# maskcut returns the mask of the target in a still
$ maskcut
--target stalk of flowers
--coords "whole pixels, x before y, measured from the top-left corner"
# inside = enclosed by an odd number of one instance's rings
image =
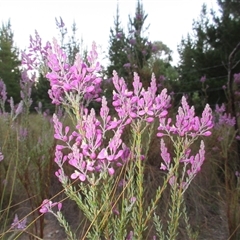
[[[72,73],[70,65],[65,65],[65,56],[62,51],[55,43],[55,51],[58,56],[51,53],[49,57],[51,61],[49,65],[53,72],[47,75],[50,79],[52,88],[50,94],[54,102],[58,104],[63,104],[71,108],[73,106],[76,117],[80,123],[76,127],[76,131],[69,133],[69,129],[68,125],[63,131],[63,125],[54,115],[55,138],[63,142],[63,144],[57,146],[55,154],[55,162],[59,165],[59,170],[55,173],[59,179],[63,184],[67,183],[69,179],[64,172],[63,164],[66,162],[76,168],[69,178],[78,179],[83,182],[85,181],[95,186],[104,173],[108,172],[108,174],[113,175],[115,171],[113,166],[122,166],[127,160],[129,153],[129,149],[122,142],[121,137],[124,126],[132,122],[133,131],[137,130],[141,137],[143,130],[143,123],[149,123],[153,122],[156,116],[164,116],[168,113],[166,109],[170,106],[170,98],[166,93],[166,89],[159,95],[155,96],[157,90],[155,77],[153,76],[150,86],[147,91],[142,88],[142,84],[137,74],[134,75],[133,92],[129,91],[124,80],[118,78],[115,71],[113,80],[116,90],[113,97],[114,101],[113,104],[118,114],[119,120],[113,119],[109,115],[106,98],[102,97],[102,107],[100,111],[101,122],[96,117],[95,111],[93,109],[89,112],[84,106],[94,99],[94,95],[89,93],[88,88],[81,82],[83,78],[78,78],[79,83],[77,84],[75,75],[70,78],[68,71]],[[142,152],[140,152],[142,142],[137,142],[134,148],[138,145],[138,151],[134,152],[137,159],[142,158]],[[107,143],[102,140],[106,138],[108,131],[113,131],[114,135]],[[97,56],[93,50],[89,63]],[[63,150],[67,148],[70,152],[65,156]],[[79,104],[83,114],[79,115],[80,108],[74,107]],[[138,168],[143,178],[142,166]],[[75,61],[74,69],[79,67]],[[98,179],[94,173],[100,173]],[[94,84],[94,77],[89,77],[86,79],[93,79]],[[80,62],[80,66],[87,66]],[[61,59],[61,63],[59,63],[57,59]],[[95,93],[93,83],[92,90]],[[138,199],[142,198],[141,194]],[[139,188],[141,184],[139,181]]]
[[[11,112],[10,110],[10,116],[12,123],[23,111],[23,105],[24,105],[22,100],[17,104],[15,106],[13,98],[11,96],[9,101],[10,103]]]
[[[22,51],[21,56],[22,61],[22,65],[26,68],[27,71],[30,71],[39,70],[39,72],[44,74],[45,73],[48,71],[46,61],[47,63],[47,57],[48,49],[51,49],[52,47],[50,43],[51,42],[46,42],[45,46],[42,45],[42,40],[40,36],[36,30],[35,32],[35,36],[30,36],[30,44],[28,49],[29,51],[28,53],[24,51]]]
[[[55,130],[55,138],[62,142],[56,147],[55,158],[55,162],[59,165],[59,170],[55,173],[66,190],[67,195],[76,201],[85,214],[93,224],[93,229],[97,229],[99,234],[103,232],[102,226],[104,223],[100,224],[98,223],[108,215],[111,210],[111,194],[114,185],[112,182],[116,168],[121,167],[128,160],[129,150],[121,139],[123,127],[114,119],[109,116],[109,111],[105,97],[102,97],[102,107],[100,111],[100,119],[96,117],[95,111],[92,109],[91,111],[85,110],[85,114],[82,118],[81,127],[81,131],[79,131],[79,125],[77,125],[75,131],[71,132],[68,126],[64,128],[61,122],[57,118],[55,114],[53,119]],[[86,198],[86,202],[75,193],[76,189],[70,190],[69,183],[76,180],[80,181],[79,186]],[[64,171],[64,164],[67,164],[73,167],[73,172],[67,176]],[[108,139],[107,136],[111,132],[112,138]],[[64,154],[68,148],[69,154]],[[111,185],[109,187],[105,185]]]
[[[204,109],[201,117],[195,116],[195,111],[193,105],[191,109],[183,95],[181,105],[178,110],[174,124],[172,118],[160,118],[159,120],[160,124],[158,128],[159,132],[157,135],[160,137],[168,137],[172,142],[175,154],[171,156],[166,146],[164,138],[161,138],[160,147],[161,156],[163,160],[161,164],[161,169],[168,172],[169,176],[169,183],[171,187],[171,208],[169,212],[168,233],[169,239],[175,239],[177,235],[177,230],[181,214],[180,209],[184,200],[183,195],[192,181],[201,169],[201,167],[205,159],[205,146],[203,140],[201,140],[199,152],[196,154],[191,155],[191,146],[199,137],[211,135],[211,130],[213,127],[213,118],[212,111],[209,105],[207,104]],[[179,172],[180,166],[182,170]]]
[[[216,133],[217,142],[218,142],[217,146],[214,146],[213,150],[216,151],[220,151],[225,159],[227,158],[230,146],[232,146],[232,144],[237,134],[237,133],[234,129],[235,123],[236,125],[236,121],[235,117],[232,117],[231,114],[226,112],[226,107],[224,103],[220,106],[217,104],[215,108],[214,124],[214,128]]]
[[[92,223],[94,229],[101,235],[104,229],[105,222],[101,220],[108,218],[109,224],[112,215],[111,213],[113,209],[112,204],[116,196],[111,195],[114,189],[115,170],[125,164],[128,158],[129,150],[121,139],[122,129],[117,126],[115,120],[112,121],[107,114],[108,110],[103,106],[100,111],[101,119],[97,119],[94,111],[92,110],[88,116],[84,117],[83,122],[83,130],[86,134],[82,135],[78,130],[78,125],[75,131],[68,135],[64,134],[68,132],[68,128],[60,132],[61,124],[57,123],[54,116],[55,129],[58,131],[58,137],[55,132],[55,136],[59,139],[64,139],[63,144],[57,146],[55,156],[55,161],[58,165],[59,169],[56,173],[56,175],[62,183],[67,193],[72,199],[76,201],[87,217]],[[68,183],[76,180],[80,181],[79,186],[85,197],[85,200],[81,199],[79,194],[77,200],[73,195],[72,197],[73,192],[68,191],[69,187]],[[64,172],[64,164],[72,165],[74,169],[72,173],[67,176]],[[64,155],[62,150],[66,147],[66,143],[70,154]],[[112,133],[113,137],[109,139],[106,138],[110,131]],[[107,102],[103,97],[103,105]]]
[[[36,73],[32,74],[31,78],[30,76],[29,78],[28,73],[26,69],[25,68],[22,72],[21,76],[20,85],[21,89],[20,93],[22,100],[24,104],[24,110],[26,114],[27,115],[28,115],[29,109],[32,103],[32,99],[31,96],[32,92],[32,88],[35,83],[36,75]]]
[[[0,81],[0,108],[1,106],[0,112],[1,116],[3,114],[5,114],[5,104],[7,99],[7,95],[6,86],[3,80],[1,78]]]
[[[52,103],[58,105],[62,105],[72,110],[77,119],[80,120],[79,114],[84,114],[84,108],[88,106],[91,101],[101,101],[100,95],[101,91],[100,87],[102,79],[99,77],[97,75],[101,68],[99,62],[95,61],[97,60],[96,44],[93,42],[92,49],[88,57],[88,63],[84,63],[79,54],[77,54],[76,59],[72,67],[69,63],[66,55],[57,43],[56,38],[53,41],[53,49],[48,51],[47,59],[48,61],[48,66],[51,70],[46,76],[50,82],[51,88],[49,91],[49,95],[52,100]]]
[[[199,137],[204,136],[211,136],[211,131],[210,131],[213,127],[213,120],[212,111],[208,103],[205,107],[201,118],[195,115],[195,111],[193,105],[190,109],[185,97],[183,95],[182,100],[182,106],[179,107],[178,112],[176,116],[175,124],[173,123],[171,118],[166,119],[162,118],[159,120],[160,124],[158,128],[159,132],[157,135],[160,137],[165,136],[169,137],[173,145],[175,150],[176,156],[173,158],[174,162],[171,161],[171,157],[167,150],[164,139],[161,139],[161,156],[164,163],[161,164],[161,169],[169,171],[173,168],[173,164],[180,163],[184,164],[184,170],[182,173],[182,187],[184,191],[186,190],[192,180],[200,170],[202,163],[203,165],[205,149],[204,148],[204,143],[201,139],[201,141],[199,153],[194,156],[190,155],[191,151],[190,147]],[[187,174],[187,182],[183,181],[185,173]],[[170,184],[173,180],[175,179],[171,179]],[[189,168],[187,171],[187,166]]]
[[[50,79],[51,89],[49,92],[50,96],[55,104],[63,105],[66,109],[70,109],[70,113],[73,117],[73,123],[76,124],[76,130],[71,132],[67,125],[63,131],[63,126],[55,114],[53,119],[55,130],[55,138],[62,142],[56,147],[55,160],[59,167],[56,175],[62,183],[67,193],[85,212],[86,216],[90,216],[90,221],[97,217],[100,203],[94,204],[95,208],[89,204],[92,211],[87,210],[83,203],[76,194],[74,189],[71,190],[67,184],[76,179],[80,180],[81,188],[86,192],[86,196],[96,195],[101,189],[84,187],[81,182],[85,182],[93,186],[97,185],[102,178],[106,178],[105,175],[112,176],[114,173],[114,166],[118,165],[122,166],[127,159],[129,150],[122,142],[121,137],[123,129],[123,124],[110,117],[106,99],[102,98],[102,107],[100,111],[100,115],[101,119],[97,118],[94,109],[90,111],[86,108],[91,101],[96,100],[101,100],[99,96],[100,88],[101,78],[97,77],[97,73],[100,69],[100,65],[97,61],[96,44],[93,44],[93,49],[88,57],[88,63],[84,63],[78,55],[73,66],[68,63],[65,55],[54,39],[53,51],[48,50],[48,65],[51,71],[46,76]],[[74,167],[74,170],[69,179],[64,172],[64,166],[65,162]],[[108,140],[104,140],[110,131],[113,137]],[[69,152],[67,155],[64,153],[67,148]],[[98,199],[92,199],[93,202]]]
[[[113,93],[113,101],[112,105],[114,106],[120,120],[124,121],[127,124],[131,124],[132,133],[131,152],[129,162],[123,180],[129,184],[124,193],[127,196],[134,196],[135,200],[129,218],[131,222],[135,237],[141,237],[146,229],[146,222],[144,222],[145,214],[143,197],[144,188],[143,184],[144,168],[144,160],[146,160],[150,141],[153,133],[154,119],[157,117],[162,116],[162,117],[167,115],[167,110],[170,106],[170,96],[167,95],[167,90],[165,89],[159,94],[157,96],[157,89],[155,76],[153,74],[149,88],[148,89],[144,89],[137,73],[134,73],[133,86],[133,91],[128,90],[127,84],[123,78],[119,78],[116,72],[114,70],[113,77],[113,82],[115,89]],[[142,137],[146,130],[148,133],[148,139],[143,139]],[[134,175],[136,176],[136,183],[132,180]],[[124,212],[123,207],[119,212]],[[119,233],[120,229],[116,236],[120,237]]]
[[[4,82],[0,79],[0,113],[1,114],[5,116],[9,115],[7,114],[9,113],[5,112],[5,104],[7,100],[9,101],[11,110],[10,114],[11,120],[12,121],[14,121],[17,117],[23,110],[23,101],[21,101],[17,104],[15,106],[13,98],[11,96],[9,100],[7,99],[7,95],[6,86]]]
[[[45,199],[42,203],[39,211],[43,214],[48,213],[50,213],[54,215],[57,219],[61,226],[64,227],[66,233],[68,237],[68,239],[73,240],[77,239],[76,238],[76,235],[72,232],[68,223],[63,215],[61,211],[62,205],[62,203],[60,202],[52,202],[51,200]],[[57,207],[57,211],[54,210],[55,207]]]

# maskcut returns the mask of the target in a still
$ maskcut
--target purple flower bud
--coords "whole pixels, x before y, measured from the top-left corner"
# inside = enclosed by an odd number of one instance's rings
[[[125,63],[123,66],[123,67],[128,68],[132,67],[131,66],[131,63]]]
[[[19,221],[18,216],[16,213],[12,224],[11,225],[12,228],[20,230],[18,229],[22,229],[21,230],[26,228],[26,224],[27,218],[25,218]]]
[[[119,31],[116,35],[116,36],[118,39],[122,38],[123,34],[120,32]]]
[[[7,95],[6,86],[4,82],[2,82],[4,81],[0,79],[0,103],[1,101],[4,105],[7,99]]]
[[[240,73],[236,74],[234,74],[234,81],[236,84],[240,84]]]
[[[204,83],[206,80],[206,76],[202,76],[204,77],[201,77],[200,82]]]
[[[235,174],[235,176],[239,178],[240,176],[240,172],[236,171]]]
[[[129,42],[131,45],[135,45],[136,43],[136,39],[131,38],[129,41]]]

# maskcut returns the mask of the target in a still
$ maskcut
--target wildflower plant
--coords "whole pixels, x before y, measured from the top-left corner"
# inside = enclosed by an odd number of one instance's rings
[[[179,220],[181,216],[181,207],[184,200],[183,196],[191,182],[200,170],[205,158],[205,149],[203,139],[200,143],[199,151],[195,154],[191,152],[191,146],[199,137],[210,136],[213,125],[211,108],[207,104],[201,117],[196,116],[194,108],[189,106],[184,96],[175,119],[167,117],[171,99],[166,90],[158,91],[155,77],[153,74],[149,87],[144,89],[137,73],[134,73],[132,86],[130,91],[124,79],[119,77],[114,70],[113,75],[113,81],[114,87],[112,105],[117,113],[113,117],[109,113],[106,98],[101,95],[100,85],[102,80],[99,76],[100,65],[97,59],[97,50],[94,42],[86,64],[78,54],[73,65],[68,62],[66,55],[54,39],[52,48],[48,49],[46,58],[49,71],[46,75],[50,82],[51,88],[48,93],[54,104],[64,106],[74,125],[74,129],[64,125],[56,115],[52,116],[55,132],[54,137],[58,142],[55,152],[55,162],[58,166],[58,170],[54,173],[61,183],[67,196],[74,201],[83,212],[89,221],[88,228],[82,239],[142,239],[147,234],[150,221],[154,220],[157,236],[163,236],[162,223],[156,213],[157,206],[164,190],[169,186],[171,190],[171,201],[169,213],[168,230],[164,235],[170,239],[176,239],[178,231]],[[163,160],[158,173],[162,170],[166,172],[163,185],[159,186],[154,197],[147,208],[145,200],[145,189],[146,185],[144,177],[150,143],[152,138],[157,133],[153,130],[158,126],[157,136],[160,137],[160,155]],[[65,229],[69,239],[76,239],[69,227],[60,212],[62,206],[45,199],[41,206],[41,213],[49,212],[54,214]],[[100,115],[96,114],[95,110],[87,108],[92,101],[101,101]],[[123,142],[123,133],[128,125],[131,129],[131,136],[129,142]],[[173,154],[169,153],[164,140],[167,136],[171,140],[174,150]],[[58,205],[57,214],[52,211],[52,207]],[[66,166],[71,166],[71,173],[66,171]]]
[[[65,201],[55,202],[47,198],[50,182],[53,159],[58,168],[55,175],[63,187],[66,196],[75,202],[87,219],[87,227],[81,239],[147,239],[151,231],[149,227],[152,222],[155,226],[153,239],[157,238],[177,239],[179,223],[181,216],[185,219],[189,233],[191,231],[184,202],[184,194],[193,180],[199,172],[205,159],[205,146],[202,138],[211,135],[211,130],[213,126],[212,111],[207,103],[200,117],[196,116],[194,107],[189,106],[185,97],[181,99],[181,104],[175,117],[170,117],[168,112],[171,107],[171,98],[166,89],[160,90],[153,73],[148,87],[144,87],[138,74],[134,72],[131,86],[113,70],[112,82],[114,86],[112,101],[115,114],[111,115],[107,100],[101,90],[102,79],[100,75],[101,68],[98,58],[96,43],[93,44],[85,62],[78,53],[74,62],[69,61],[67,55],[54,38],[51,45],[48,41],[44,48],[40,36],[35,31],[35,38],[31,37],[30,42],[30,53],[22,52],[23,73],[20,83],[22,100],[16,107],[12,98],[9,100],[11,108],[9,130],[7,137],[1,146],[0,161],[2,165],[9,156],[7,139],[16,141],[16,150],[10,159],[5,179],[9,180],[9,171],[14,167],[14,179],[18,178],[26,192],[31,206],[34,222],[40,219],[39,224],[34,224],[34,234],[43,237],[43,226],[44,214],[49,213],[53,214],[65,230],[68,239],[77,239],[77,235],[71,228],[61,211]],[[40,133],[30,132],[31,123],[29,113],[29,109],[32,103],[31,92],[36,76],[31,72],[37,70],[48,79],[51,87],[48,92],[53,104],[63,107],[72,121],[72,125],[65,125],[57,114],[53,115],[52,120],[53,128],[41,109],[41,102],[36,109],[41,118]],[[159,185],[153,197],[148,204],[146,200],[146,191],[147,183],[145,178],[151,141],[155,136],[159,137],[159,158],[161,162],[158,169],[159,173],[163,175],[163,183]],[[161,216],[158,212],[158,204],[166,188],[170,188],[170,199],[167,223],[167,232],[164,228]],[[7,233],[15,230],[28,231],[27,218],[19,219],[16,214],[10,229],[1,235],[2,238]],[[4,105],[7,99],[6,88],[0,80],[0,99],[1,115],[6,114]],[[93,109],[89,107],[93,101],[101,103],[99,114]],[[201,138],[198,152],[194,152],[191,146]],[[128,140],[124,142],[124,135],[128,127],[132,130]],[[168,138],[173,146],[173,152],[169,150],[166,143]],[[136,45],[135,39],[131,39],[130,45]],[[143,16],[137,15],[136,19],[141,20]],[[3,207],[3,198],[1,198],[0,206]],[[16,125],[15,120],[20,116],[19,121]],[[54,156],[50,154],[55,147]],[[10,199],[9,204],[13,196],[13,190]],[[5,214],[8,219],[8,210]],[[148,43],[149,50],[152,45]],[[16,187],[13,183],[12,190]],[[32,171],[37,168],[37,172]]]

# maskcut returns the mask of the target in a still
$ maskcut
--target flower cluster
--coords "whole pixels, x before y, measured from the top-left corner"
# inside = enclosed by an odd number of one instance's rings
[[[114,70],[113,77],[113,82],[115,89],[113,93],[113,103],[112,103],[116,110],[120,119],[127,119],[128,123],[135,119],[140,119],[145,121],[149,123],[154,121],[154,117],[163,117],[167,115],[167,110],[170,106],[170,97],[167,93],[167,89],[163,89],[161,93],[157,95],[157,88],[155,76],[153,74],[150,85],[146,91],[142,86],[139,76],[134,72],[133,91],[129,91],[126,83],[123,78],[119,78],[116,72]]]
[[[102,98],[102,106],[100,112],[100,121],[96,116],[95,112],[92,108],[90,112],[86,109],[81,121],[76,127],[76,131],[70,133],[70,129],[67,125],[64,130],[62,124],[58,119],[56,115],[54,115],[53,119],[55,131],[55,138],[63,142],[63,145],[57,145],[55,155],[55,161],[58,165],[60,169],[56,173],[56,174],[61,182],[67,178],[63,174],[63,165],[66,161],[76,169],[70,178],[74,179],[78,178],[82,181],[85,181],[88,177],[89,172],[107,172],[112,176],[114,173],[114,166],[121,166],[127,161],[129,154],[129,150],[122,141],[121,138],[123,130],[123,124],[115,119],[112,119],[109,115],[109,109],[107,106],[107,102],[105,97]],[[108,142],[104,140],[109,132],[113,132],[113,137]],[[70,150],[69,154],[64,155],[62,150],[66,148]]]
[[[170,185],[176,184],[180,187],[185,191],[198,172],[199,172],[203,163],[205,159],[205,146],[203,141],[201,141],[199,152],[195,155],[191,155],[191,151],[190,147],[194,140],[195,140],[200,136],[209,136],[213,127],[212,111],[208,104],[206,106],[202,114],[202,117],[195,116],[195,112],[194,107],[190,107],[187,102],[185,97],[183,96],[181,101],[182,105],[179,107],[178,112],[175,123],[174,125],[171,118],[159,118],[160,124],[157,130],[161,131],[157,134],[160,137],[165,136],[169,136],[173,143],[179,149],[175,149],[181,153],[177,156],[171,156],[166,146],[164,139],[162,137],[160,144],[160,149],[161,155],[163,162],[161,165],[160,169],[169,171],[170,175],[173,167],[173,158],[175,164],[183,164],[183,169],[181,179],[179,183],[176,176],[172,175],[169,181]],[[172,138],[171,135],[176,135],[177,139]]]
[[[158,136],[161,137],[165,135],[175,134],[181,137],[188,136],[194,139],[195,138],[199,136],[207,136],[211,135],[210,128],[211,130],[213,126],[212,111],[208,103],[205,107],[201,118],[197,116],[195,116],[195,110],[193,105],[190,109],[190,106],[188,104],[185,96],[183,96],[181,102],[182,106],[180,106],[178,110],[178,115],[177,113],[175,124],[173,123],[171,118],[165,119],[167,118],[159,118],[160,124],[158,128],[159,131]]]
[[[230,113],[226,113],[226,107],[224,103],[220,106],[217,103],[215,110],[215,123],[214,127],[218,129],[222,127],[223,125],[232,127],[236,124],[236,120],[234,116],[233,118]]]
[[[236,74],[234,74],[234,82],[239,85],[240,83],[240,73]]]
[[[10,115],[13,122],[17,117],[19,115],[23,112],[23,106],[24,104],[22,100],[17,104],[15,106],[13,98],[11,96],[9,101],[10,105],[11,111]]]
[[[22,51],[21,55],[22,61],[22,65],[24,65],[27,71],[31,70],[35,70],[37,69],[41,71],[39,72],[46,72],[46,61],[48,49],[50,49],[52,48],[50,42],[47,42],[43,48],[42,44],[42,40],[37,31],[35,31],[35,37],[34,39],[31,35],[30,38],[29,54],[23,51]]]
[[[48,66],[52,72],[47,73],[46,77],[50,80],[51,90],[49,90],[49,95],[52,100],[52,103],[59,105],[61,104],[69,106],[82,103],[86,107],[92,100],[100,101],[99,95],[101,91],[100,86],[102,79],[96,75],[101,69],[99,62],[95,61],[97,60],[96,44],[93,42],[92,49],[88,57],[88,64],[83,62],[79,54],[77,54],[75,62],[72,67],[69,63],[66,55],[60,47],[54,38],[53,45],[53,49],[49,49],[47,54]]]

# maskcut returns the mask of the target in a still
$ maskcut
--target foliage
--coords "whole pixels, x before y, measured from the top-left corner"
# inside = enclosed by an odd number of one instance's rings
[[[38,82],[34,85],[32,94],[33,104],[31,108],[31,112],[34,111],[35,111],[35,106],[38,105],[39,102],[41,102],[43,112],[44,111],[50,111],[51,113],[55,112],[55,108],[52,104],[48,92],[50,88],[50,84],[47,78],[43,76],[44,75],[40,73],[40,75],[38,78]]]
[[[208,92],[214,92],[214,94],[209,94],[209,99],[210,103],[222,102],[226,100],[224,97],[224,93],[221,87],[226,84],[228,73],[227,67],[230,54],[239,42],[240,40],[238,32],[240,25],[238,12],[240,1],[230,1],[232,0],[223,1],[219,0],[218,3],[220,10],[220,12],[208,11],[206,5],[203,5],[199,20],[193,21],[193,35],[188,34],[186,38],[182,40],[179,48],[180,60],[178,68],[179,74],[179,90],[182,92],[192,93],[196,91],[201,92],[201,84],[199,81],[201,77],[205,76],[208,80],[208,86],[209,84]],[[240,52],[235,57],[234,61],[236,64],[233,70],[233,74],[240,71],[240,66],[238,62],[240,58]]]
[[[14,46],[14,35],[12,31],[11,26],[10,19],[6,24],[2,23],[2,27],[0,29],[0,79],[2,79],[6,85],[7,91],[9,96],[12,96],[15,102],[19,102],[20,100],[20,92],[19,81],[21,77],[20,70],[20,65],[21,63],[18,57],[19,53],[18,49]]]
[[[128,62],[127,56],[125,50],[124,52],[125,45],[126,47],[125,41],[126,43],[126,37],[122,27],[121,26],[120,18],[119,13],[119,7],[117,4],[117,8],[116,17],[114,21],[114,29],[110,28],[110,38],[109,42],[110,46],[108,52],[108,57],[110,64],[107,68],[107,77],[111,77],[114,70],[118,70],[120,76],[124,77],[128,76],[128,72],[127,71],[123,66],[124,64]]]
[[[176,79],[177,73],[170,63],[171,59],[171,50],[166,45],[159,41],[151,43],[145,33],[149,27],[143,28],[148,15],[143,11],[143,4],[138,0],[134,17],[129,16],[128,31],[127,35],[124,32],[120,22],[119,10],[117,6],[117,12],[115,22],[114,21],[115,28],[110,30],[109,52],[108,55],[110,63],[107,69],[107,76],[111,78],[113,70],[117,70],[120,76],[124,77],[131,88],[132,76],[132,72],[138,72],[142,80],[145,87],[149,84],[149,80],[153,71],[158,79],[161,75],[165,75],[166,79]]]

